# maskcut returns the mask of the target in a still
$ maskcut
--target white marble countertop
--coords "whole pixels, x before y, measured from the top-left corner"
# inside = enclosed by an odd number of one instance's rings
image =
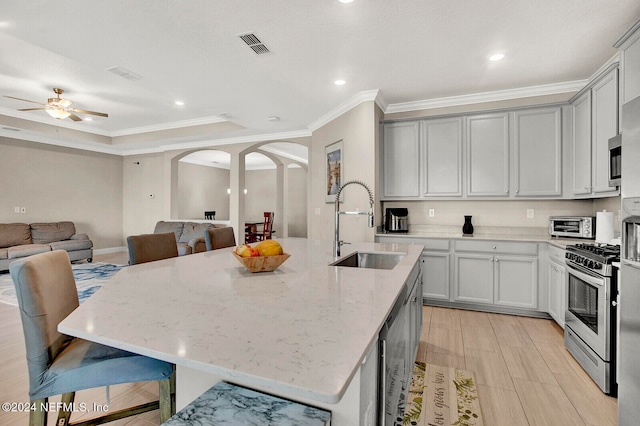
[[[333,260],[331,242],[288,238],[278,240],[291,257],[275,272],[251,274],[233,257],[229,248],[125,267],[59,325],[61,332],[214,374],[244,386],[262,388],[283,395],[298,396],[326,403],[338,403],[382,326],[423,250],[420,245],[357,243],[342,247],[343,257],[357,250],[407,253],[392,271],[328,266]]]

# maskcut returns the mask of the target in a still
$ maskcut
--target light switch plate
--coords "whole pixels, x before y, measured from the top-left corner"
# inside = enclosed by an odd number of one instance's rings
[[[431,217],[435,217],[435,209],[431,208],[430,208],[428,212],[430,218]]]
[[[14,207],[14,213],[20,213],[20,207]]]
[[[527,218],[530,219],[534,218],[535,216],[535,214],[534,209],[527,209]]]

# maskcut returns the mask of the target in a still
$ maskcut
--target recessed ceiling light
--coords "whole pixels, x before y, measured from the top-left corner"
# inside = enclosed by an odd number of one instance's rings
[[[341,86],[346,84],[346,81],[341,79],[337,79],[339,80],[335,80],[334,83],[336,85]]]
[[[184,104],[184,102],[182,101],[175,101],[175,105],[179,106],[183,106]]]
[[[339,0],[339,2],[346,4],[353,2],[353,0]]]
[[[267,120],[272,122],[279,121],[280,119],[280,117],[276,116],[271,116],[267,118]]]
[[[491,55],[489,58],[490,61],[498,61],[504,58],[506,56],[502,53],[498,53]]]

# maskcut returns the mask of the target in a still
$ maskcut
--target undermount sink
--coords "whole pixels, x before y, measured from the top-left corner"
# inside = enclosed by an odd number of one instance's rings
[[[393,253],[371,252],[355,252],[330,264],[330,266],[337,266],[363,268],[376,269],[382,269],[391,270],[396,266],[405,255],[405,253]]]

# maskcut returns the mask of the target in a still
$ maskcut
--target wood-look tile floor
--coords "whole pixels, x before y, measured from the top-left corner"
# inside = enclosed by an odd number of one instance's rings
[[[467,369],[475,373],[484,421],[486,426],[555,425],[617,425],[617,399],[605,396],[564,348],[562,329],[550,320],[538,319],[425,306],[423,310],[423,326],[417,359],[424,362]],[[28,402],[28,381],[21,321],[17,308],[0,302],[0,402]],[[156,399],[159,391],[155,382],[114,386],[110,390],[110,411]],[[116,426],[135,425],[147,426],[160,424],[158,410],[109,424]],[[89,407],[106,403],[104,388],[78,392],[76,400],[86,402]],[[28,423],[28,412],[21,413],[0,411],[0,425],[24,425]],[[126,252],[95,256],[96,261],[127,264]],[[49,424],[55,424],[55,413],[50,413]],[[89,412],[84,417],[88,418],[97,414]],[[74,414],[72,421],[83,417]],[[58,396],[51,401],[60,401]]]
[[[417,359],[424,362],[466,369],[474,372],[478,386],[479,399],[485,425],[491,426],[548,425],[617,425],[617,400],[604,394],[564,348],[563,330],[551,320],[424,306],[423,311],[423,325]]]

